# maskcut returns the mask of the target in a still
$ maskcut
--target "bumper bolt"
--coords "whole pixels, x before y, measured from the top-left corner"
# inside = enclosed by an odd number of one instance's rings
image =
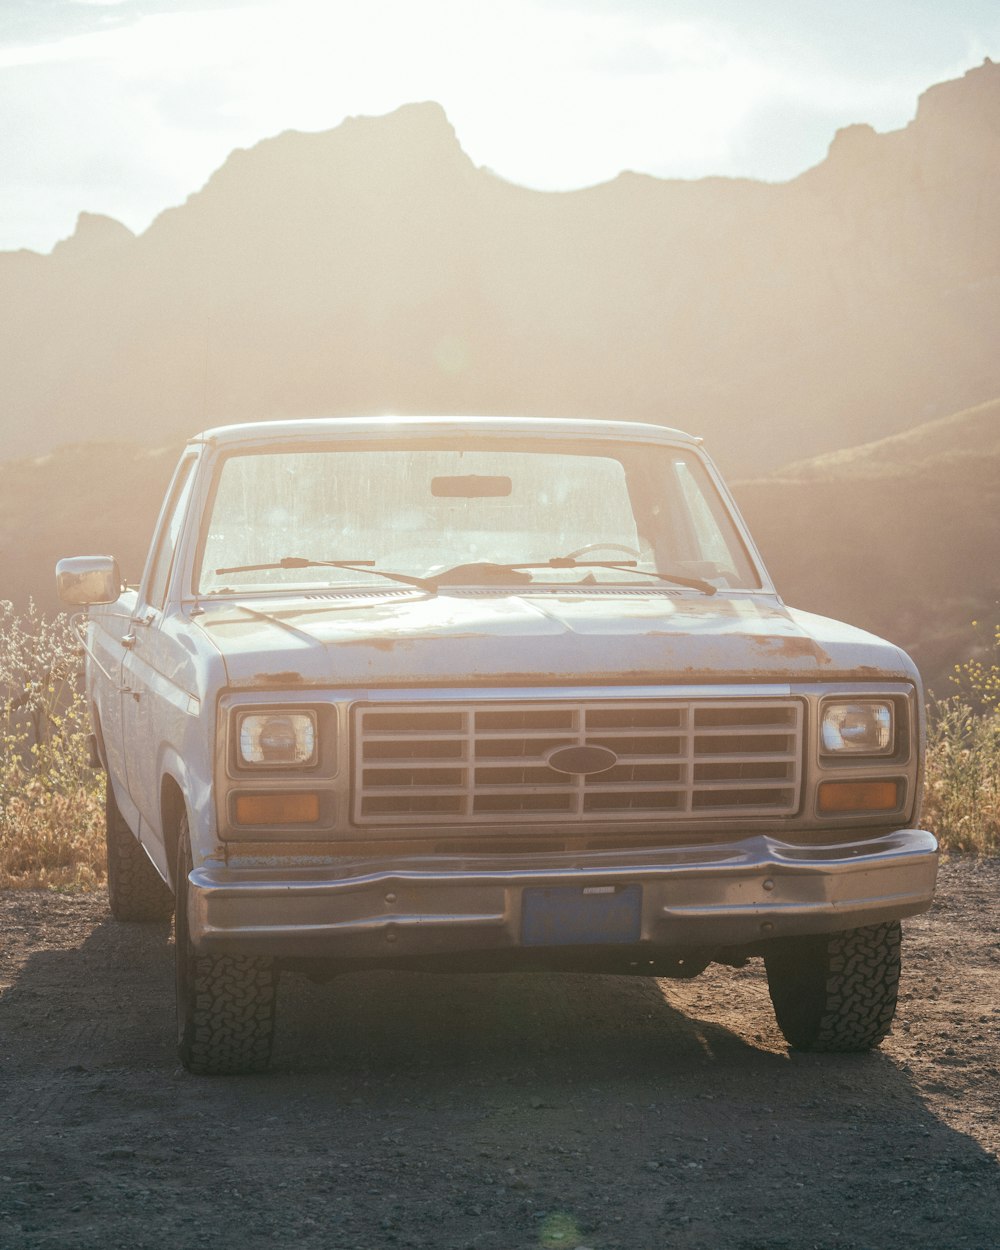
[[[774,929],[773,923],[765,921],[760,926],[762,934],[768,934],[773,933]]]
[[[766,891],[771,891],[774,889],[775,883],[773,879],[768,878],[764,880],[763,885],[763,889]]]
[[[388,892],[384,897],[384,901],[388,904],[393,904],[397,901],[397,897],[396,893],[392,892]]]
[[[390,927],[386,929],[385,936],[385,940],[388,942],[395,942],[398,937],[398,933],[394,927]]]

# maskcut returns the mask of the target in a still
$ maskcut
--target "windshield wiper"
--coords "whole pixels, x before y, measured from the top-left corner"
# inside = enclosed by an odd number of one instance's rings
[[[545,562],[503,563],[479,562],[460,564],[424,580],[433,590],[442,585],[455,584],[470,576],[487,577],[536,569],[591,568],[604,568],[635,573],[685,587],[698,590],[707,595],[717,594],[717,586],[703,579],[639,569],[636,561],[602,561],[580,560],[570,556],[552,558]]]
[[[276,562],[268,563],[261,563],[214,569],[216,576],[239,573],[283,569],[299,569],[324,567],[367,572],[430,592],[436,591],[436,587],[433,580],[376,568],[373,560],[316,560],[293,556],[285,556]]]
[[[214,569],[216,576],[246,572],[324,567],[367,572],[414,587],[429,593],[436,593],[440,586],[466,584],[472,579],[487,581],[514,574],[512,581],[516,584],[530,585],[531,578],[523,575],[529,570],[540,569],[604,568],[637,574],[700,591],[707,595],[714,595],[718,589],[711,583],[702,579],[639,569],[635,561],[607,561],[579,560],[571,556],[555,557],[547,561],[518,563],[470,562],[459,564],[431,577],[420,577],[376,568],[372,560],[315,560],[294,556],[286,556],[275,562],[251,564]],[[223,593],[236,588],[217,588],[213,593]]]
[[[707,595],[715,595],[718,588],[712,583],[702,578],[691,578],[675,574],[670,574],[638,568],[635,561],[626,561],[622,562],[592,562],[598,567],[628,571],[684,587],[698,590]],[[557,558],[547,563],[552,567],[567,567],[562,560]],[[588,562],[572,560],[568,567],[586,567]]]

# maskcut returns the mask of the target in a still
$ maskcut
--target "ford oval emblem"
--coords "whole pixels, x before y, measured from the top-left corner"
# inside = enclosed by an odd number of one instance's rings
[[[545,760],[549,767],[561,773],[575,775],[590,775],[605,772],[614,766],[618,761],[618,757],[614,751],[600,746],[567,746],[554,749],[545,756]]]

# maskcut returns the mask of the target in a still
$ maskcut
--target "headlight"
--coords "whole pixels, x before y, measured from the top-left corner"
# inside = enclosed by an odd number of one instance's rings
[[[314,713],[274,711],[265,713],[248,713],[239,715],[237,725],[237,748],[238,762],[244,766],[265,767],[309,766],[317,761],[317,743],[316,720]]]
[[[892,703],[885,701],[827,702],[822,709],[821,732],[822,751],[826,754],[889,755],[894,749]]]

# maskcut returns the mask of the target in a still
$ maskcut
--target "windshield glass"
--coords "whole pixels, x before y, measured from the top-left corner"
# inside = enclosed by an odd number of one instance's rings
[[[541,563],[574,553],[581,562],[635,563],[636,569],[705,579],[719,588],[757,588],[759,581],[727,511],[697,455],[686,450],[648,445],[598,443],[560,446],[475,441],[466,446],[378,444],[229,455],[217,477],[198,581],[199,592],[387,584],[369,569],[287,567],[251,570],[241,566],[278,563],[283,559],[373,562],[377,568],[425,578],[460,565]],[[617,583],[642,580],[629,568],[543,568],[530,571],[534,584]],[[469,584],[483,580],[470,568]]]

